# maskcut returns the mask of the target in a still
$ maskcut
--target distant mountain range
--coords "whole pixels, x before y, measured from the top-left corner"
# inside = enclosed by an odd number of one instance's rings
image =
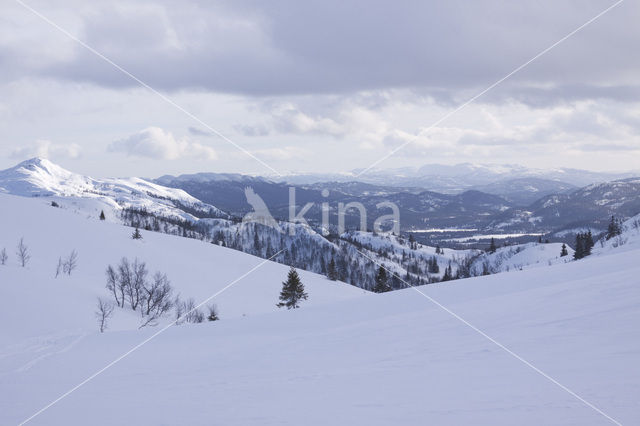
[[[512,194],[502,196],[471,189],[455,194],[440,193],[413,186],[399,187],[358,182],[338,182],[295,185],[296,213],[307,203],[314,204],[305,216],[311,226],[288,223],[290,184],[236,174],[204,173],[174,177],[165,175],[154,182],[138,178],[95,179],[68,171],[45,159],[35,158],[0,172],[0,193],[40,199],[42,203],[73,211],[96,220],[102,209],[110,221],[150,231],[161,232],[197,239],[242,251],[307,270],[325,274],[334,259],[342,280],[367,289],[373,288],[376,270],[361,253],[361,249],[384,263],[414,285],[441,279],[447,265],[469,276],[485,269],[484,263],[472,262],[493,236],[503,243],[516,243],[537,240],[540,233],[551,240],[573,243],[573,233],[589,228],[596,234],[605,228],[612,214],[623,220],[640,213],[640,178],[630,178],[574,188],[567,184],[536,178],[517,178],[485,184],[485,190]],[[360,202],[367,211],[367,229],[371,230],[373,220],[390,212],[388,206],[379,210],[379,204],[386,201],[394,203],[400,211],[401,234],[348,231],[340,234],[336,233],[338,204]],[[239,220],[253,209],[248,203],[244,192],[248,186],[261,198],[275,218],[282,220],[274,225]],[[320,223],[323,202],[329,206],[331,233],[324,236]],[[507,249],[506,254],[515,256],[510,267],[521,267],[531,256]],[[360,216],[354,208],[346,216],[346,228],[358,228]],[[559,193],[543,196],[522,207],[528,197],[555,190]],[[559,247],[549,245],[544,260],[552,261]],[[441,272],[427,272],[435,255]],[[447,248],[446,255],[435,251],[436,244]],[[393,288],[403,288],[397,279]],[[500,270],[495,264],[489,272]],[[412,242],[407,234],[411,234],[417,242]],[[543,258],[534,255],[536,263]],[[532,245],[529,252],[539,250]]]
[[[558,182],[576,187],[580,187],[595,183],[640,176],[640,171],[621,173],[596,172],[569,168],[541,169],[529,168],[518,165],[498,165],[494,164],[482,165],[464,163],[454,165],[429,164],[418,168],[405,168],[380,170],[376,169],[369,170],[361,174],[362,170],[357,169],[347,173],[333,174],[292,174],[272,180],[296,184],[309,184],[321,182],[346,182],[355,181],[377,185],[399,187],[416,187],[432,191],[444,193],[457,193],[470,189],[477,189],[500,182],[517,181],[524,178],[538,180],[547,186],[552,182]]]
[[[400,211],[402,232],[421,231],[421,235],[444,238],[460,235],[443,234],[442,229],[473,229],[480,233],[538,233],[547,234],[590,227],[595,231],[604,229],[612,214],[624,219],[640,213],[640,178],[626,178],[580,187],[555,179],[559,171],[547,173],[547,177],[514,177],[509,174],[533,174],[532,170],[513,166],[490,167],[465,165],[424,167],[415,173],[428,171],[443,173],[442,179],[474,180],[475,186],[458,193],[441,193],[413,185],[395,186],[390,181],[383,185],[352,181],[339,181],[293,185],[264,178],[234,174],[203,173],[177,176],[163,176],[151,182],[140,178],[112,179],[95,179],[70,172],[44,159],[35,158],[0,172],[0,192],[26,196],[92,198],[114,211],[126,208],[146,210],[154,214],[186,220],[209,218],[241,218],[252,210],[245,197],[245,189],[250,186],[264,201],[275,218],[284,221],[289,220],[289,188],[295,188],[296,212],[308,203],[314,204],[304,216],[314,226],[320,226],[323,202],[328,205],[331,225],[337,225],[338,204],[361,202],[366,208],[368,230],[379,215],[391,213],[388,209],[377,207],[380,202],[389,201],[395,203]],[[580,179],[608,177],[597,173],[563,169],[563,173],[575,182]],[[346,228],[358,227],[360,216],[356,209],[351,209],[346,216]],[[487,182],[490,176],[500,176],[497,180]]]
[[[204,202],[217,206],[240,217],[251,210],[244,197],[244,188],[250,186],[262,197],[275,217],[284,220],[288,218],[289,187],[295,187],[297,211],[308,202],[314,204],[305,217],[313,223],[320,223],[322,202],[329,204],[331,223],[336,223],[338,203],[360,202],[367,208],[368,227],[380,213],[375,206],[380,202],[391,201],[399,207],[401,214],[401,228],[405,231],[430,229],[438,232],[442,229],[456,228],[476,229],[480,232],[490,233],[496,231],[507,233],[548,233],[572,227],[589,227],[602,230],[611,215],[627,218],[640,212],[640,186],[636,184],[639,178],[630,178],[589,185],[582,188],[561,181],[536,177],[503,178],[492,182],[477,185],[458,193],[441,193],[414,186],[393,186],[351,181],[319,182],[295,185],[261,178],[233,175],[198,174],[175,177],[164,176],[155,182],[182,189]],[[510,170],[531,173],[530,169],[514,168],[497,169],[477,168],[474,176],[484,176],[478,181],[486,181],[490,174],[504,176]],[[573,181],[609,177],[605,174],[564,169],[567,176],[571,175]],[[356,226],[360,217],[355,210],[346,216],[347,226]],[[438,166],[444,173],[452,176],[455,166]],[[329,190],[328,196],[322,196],[322,190]],[[465,165],[463,169],[472,170]]]

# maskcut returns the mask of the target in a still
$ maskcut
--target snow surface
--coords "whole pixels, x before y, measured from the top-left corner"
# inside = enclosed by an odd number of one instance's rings
[[[12,168],[0,171],[0,192],[27,197],[40,197],[57,203],[63,208],[69,208],[88,215],[98,215],[103,209],[109,221],[119,221],[118,212],[123,208],[144,209],[162,216],[191,220],[196,220],[194,216],[179,208],[180,204],[209,214],[226,216],[225,213],[213,206],[203,203],[182,190],[161,186],[139,178],[120,178],[96,179],[71,172],[45,159],[34,158],[23,162]]]
[[[613,423],[412,289],[376,295],[302,271],[311,298],[298,311],[276,311],[274,304],[287,267],[270,262],[217,298],[222,321],[171,328],[33,419],[29,424],[102,425],[125,424],[148,425],[327,425],[426,425],[490,424],[495,425],[601,425]],[[137,319],[118,311],[109,332],[98,334],[93,314],[95,296],[104,294],[104,267],[125,255],[146,260],[151,268],[164,271],[184,296],[206,297],[262,261],[254,257],[199,241],[145,232],[143,241],[131,241],[129,228],[85,218],[46,205],[43,200],[0,195],[0,247],[7,246],[10,264],[0,267],[0,425],[19,423],[154,333],[157,329],[134,330]],[[428,295],[624,425],[640,423],[640,285],[640,246],[629,243],[576,262],[419,287]],[[53,279],[56,259],[75,247],[81,256],[78,270],[70,277]],[[33,259],[26,269],[16,265],[13,247],[22,235],[32,250]]]
[[[521,270],[536,267],[550,266],[554,264],[571,262],[573,259],[574,250],[567,245],[567,255],[560,257],[563,243],[528,243],[517,245],[504,247],[500,247],[493,253],[484,253],[474,262],[473,269],[476,274],[481,274],[483,271],[483,266],[486,262],[490,273],[508,272],[514,270]]]

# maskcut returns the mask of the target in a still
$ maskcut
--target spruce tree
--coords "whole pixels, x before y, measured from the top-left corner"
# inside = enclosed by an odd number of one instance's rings
[[[584,256],[589,256],[594,245],[594,242],[591,230],[590,229],[586,235],[585,234],[584,251]]]
[[[382,293],[386,292],[391,291],[391,287],[389,286],[388,281],[387,273],[384,267],[380,266],[377,274],[375,280],[375,286],[373,290],[376,293]]]
[[[105,211],[101,211],[99,218],[100,220],[104,221],[106,218],[104,212]]]
[[[580,233],[576,235],[576,242],[575,246],[574,259],[578,260],[584,257],[584,241],[583,234]]]
[[[338,272],[336,266],[335,261],[332,257],[327,267],[327,276],[330,280],[334,281],[338,279]]]
[[[138,239],[142,239],[142,236],[138,227],[136,227],[135,230],[132,235],[132,238],[137,240]]]
[[[606,240],[609,240],[621,234],[622,230],[619,221],[614,217],[616,216],[612,216],[611,219],[610,224],[609,222],[606,238]]]
[[[563,257],[568,255],[568,251],[566,246],[567,245],[563,243],[561,248],[561,252],[560,256]]]
[[[308,294],[304,291],[304,287],[295,268],[291,267],[288,274],[287,279],[283,284],[279,299],[281,301],[276,305],[279,307],[287,307],[287,309],[294,309],[299,308],[299,301],[308,299]]]
[[[494,238],[491,238],[491,241],[490,246],[488,250],[489,253],[495,253],[497,249]]]

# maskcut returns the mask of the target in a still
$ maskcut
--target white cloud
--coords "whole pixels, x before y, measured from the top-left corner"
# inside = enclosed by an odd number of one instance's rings
[[[185,138],[179,139],[175,138],[172,133],[157,127],[149,127],[125,138],[111,143],[107,149],[110,152],[122,152],[129,156],[145,157],[149,158],[171,160],[186,158],[196,158],[210,160],[216,159],[217,155],[214,149],[196,142],[189,141]]]
[[[342,136],[345,132],[343,126],[331,118],[320,116],[312,116],[302,112],[296,105],[289,103],[282,103],[274,108],[271,113],[274,127],[281,133],[306,134],[316,134],[338,136]]]
[[[73,159],[79,158],[81,154],[81,147],[76,144],[72,144],[64,145],[54,144],[50,141],[41,139],[36,141],[33,143],[26,146],[14,149],[11,154],[11,158],[17,158],[21,159],[35,157],[45,158],[58,157]]]
[[[292,160],[306,158],[311,158],[314,154],[310,151],[293,146],[285,146],[280,148],[269,148],[257,150],[253,150],[251,153],[262,159],[269,160],[280,160],[278,161]],[[235,155],[244,155],[242,152]]]

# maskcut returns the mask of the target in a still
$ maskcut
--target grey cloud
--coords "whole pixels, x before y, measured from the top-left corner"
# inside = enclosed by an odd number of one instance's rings
[[[191,135],[205,137],[211,137],[215,135],[212,132],[200,129],[196,127],[190,127],[189,126],[188,131]]]
[[[487,86],[553,43],[613,3],[604,0],[539,3],[535,2],[467,1],[437,2],[415,1],[392,3],[384,1],[312,2],[283,0],[274,2],[244,1],[165,3],[121,10],[111,4],[96,6],[96,12],[84,16],[81,38],[154,87],[168,90],[195,89],[256,95],[275,95],[309,93],[346,93],[393,88],[416,88],[444,102],[450,101],[451,93],[458,93],[463,99],[467,91]],[[640,7],[636,2],[625,2],[514,76],[509,84],[492,91],[486,102],[515,98],[527,103],[545,105],[560,99],[582,99],[596,96],[627,100],[633,99],[627,88],[637,93],[640,89],[634,77],[640,69],[640,57],[635,53],[640,42],[640,28],[633,22]],[[21,65],[23,73],[92,83],[112,87],[135,86],[134,82],[79,46],[73,57],[34,66]],[[608,81],[609,87],[601,88],[601,81]]]
[[[241,134],[245,136],[252,137],[265,136],[269,135],[270,131],[266,126],[260,124],[252,125],[248,125],[238,124],[233,126],[234,130]]]

